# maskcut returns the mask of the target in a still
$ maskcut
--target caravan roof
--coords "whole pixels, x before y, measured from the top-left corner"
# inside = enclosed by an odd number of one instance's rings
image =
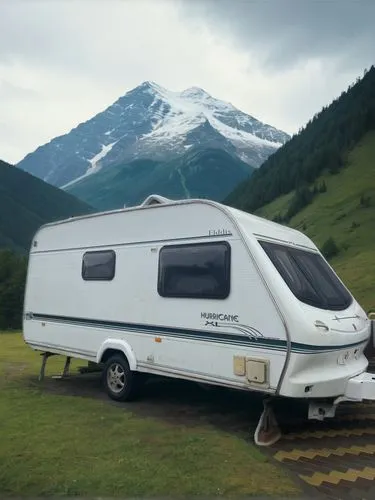
[[[91,221],[96,218],[103,220],[105,218],[118,214],[147,210],[163,209],[163,207],[180,206],[190,206],[199,204],[215,208],[228,217],[241,231],[247,235],[277,241],[310,249],[316,251],[317,249],[311,240],[302,233],[296,230],[268,220],[258,216],[244,212],[210,200],[202,199],[191,199],[173,200],[157,195],[150,195],[140,205],[114,210],[94,213],[53,222],[41,226],[34,238],[34,243],[37,236],[45,229],[68,224],[75,224],[79,221]]]

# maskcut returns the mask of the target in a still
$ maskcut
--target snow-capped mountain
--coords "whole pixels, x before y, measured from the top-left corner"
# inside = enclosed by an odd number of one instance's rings
[[[65,191],[99,210],[108,210],[137,205],[150,195],[156,193],[171,199],[204,198],[221,202],[239,184],[250,177],[254,169],[246,163],[224,151],[219,149],[206,149],[202,150],[198,147],[191,147],[185,154],[174,160],[163,162],[141,159],[135,160],[129,163],[123,163],[99,170],[94,175],[87,175],[66,187]]]
[[[152,82],[145,82],[127,93],[104,111],[78,126],[67,134],[57,137],[26,156],[17,166],[56,186],[65,187],[78,179],[96,172],[111,165],[142,158],[160,161],[168,161],[181,156],[193,147],[222,149],[254,167],[258,167],[277,149],[290,138],[287,134],[261,122],[253,117],[244,113],[228,103],[213,98],[202,89],[194,87],[179,93],[167,90]]]

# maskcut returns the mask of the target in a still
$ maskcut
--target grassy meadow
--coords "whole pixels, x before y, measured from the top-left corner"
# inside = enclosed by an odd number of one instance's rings
[[[299,492],[283,471],[277,468],[249,441],[205,424],[190,427],[157,419],[140,417],[121,405],[112,405],[106,399],[86,398],[46,391],[37,379],[41,361],[40,356],[25,345],[21,333],[0,333],[0,496],[93,496],[97,497],[218,496],[270,495],[289,497]],[[53,357],[48,360],[46,377],[62,372],[64,358]],[[73,373],[82,362],[75,362],[72,367]]]

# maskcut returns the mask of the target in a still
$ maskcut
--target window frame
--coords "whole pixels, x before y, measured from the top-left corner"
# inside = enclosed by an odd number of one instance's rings
[[[158,275],[157,290],[160,297],[167,298],[176,298],[202,300],[226,300],[230,294],[231,290],[231,246],[228,241],[222,240],[224,241],[214,241],[195,243],[189,243],[165,245],[160,248],[158,259]],[[194,295],[187,293],[178,293],[166,294],[164,290],[163,266],[162,263],[163,250],[174,250],[193,248],[199,248],[206,247],[209,246],[225,246],[224,263],[225,285],[224,293],[220,294],[198,295]]]
[[[84,253],[82,257],[81,272],[81,276],[84,281],[111,281],[114,279],[116,272],[116,253],[114,250],[110,249],[111,250],[89,250]],[[84,275],[85,261],[85,257],[89,254],[111,254],[113,257],[113,271],[111,275],[107,277],[87,277]]]
[[[332,311],[342,311],[346,309],[353,303],[353,299],[352,295],[320,253],[307,249],[298,248],[285,244],[272,242],[267,240],[257,240],[260,246],[271,263],[285,284],[294,296],[302,303],[321,310]],[[333,304],[324,292],[317,286],[316,279],[312,280],[305,271],[304,265],[299,262],[295,255],[299,253],[305,256],[309,254],[316,258],[320,274],[327,280],[329,285],[333,288],[337,296],[342,297],[342,302],[338,305]],[[278,263],[278,259],[272,252],[273,248],[278,249],[282,249],[287,252],[287,257],[293,261],[293,272],[299,280],[303,279],[305,283],[301,283],[310,287],[317,298],[318,302],[308,298],[301,293],[291,284],[289,279],[285,275],[285,271],[280,271],[284,265],[283,263]],[[269,247],[272,257],[270,256],[265,248]]]

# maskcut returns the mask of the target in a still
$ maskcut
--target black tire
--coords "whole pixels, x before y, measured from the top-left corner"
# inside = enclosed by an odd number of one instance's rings
[[[102,377],[102,380],[105,391],[110,398],[116,401],[129,401],[134,400],[137,396],[139,391],[138,390],[139,386],[136,373],[131,371],[128,363],[125,357],[120,354],[115,354],[108,359],[105,364]]]

